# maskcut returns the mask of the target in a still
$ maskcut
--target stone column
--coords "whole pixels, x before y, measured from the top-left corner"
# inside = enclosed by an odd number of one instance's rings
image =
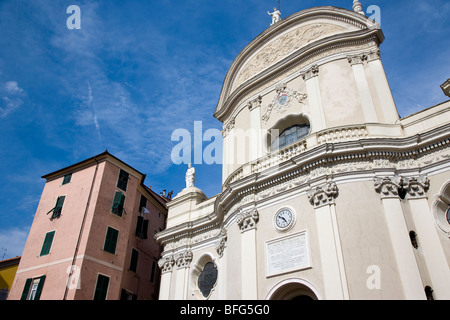
[[[227,178],[233,171],[233,165],[235,160],[234,158],[236,146],[235,144],[234,133],[235,119],[231,119],[229,122],[224,125],[222,133],[223,137],[223,155],[222,176],[223,174],[222,181],[222,185]]]
[[[448,264],[439,238],[437,232],[433,215],[429,207],[426,193],[429,187],[429,179],[425,177],[421,176],[417,178],[404,178],[404,185],[407,190],[406,198],[409,202],[412,216],[416,230],[415,230],[418,237],[418,243],[422,249],[431,283],[431,285],[435,299],[446,300],[450,300],[449,290],[450,284],[450,273]]]
[[[241,232],[241,268],[242,272],[241,276],[242,278],[241,282],[242,286],[242,300],[258,300],[257,273],[256,239],[256,227],[259,220],[259,214],[256,209],[255,209],[238,214],[237,223]]]
[[[342,250],[336,217],[335,204],[335,199],[338,195],[338,189],[335,183],[331,182],[319,187],[315,187],[309,191],[308,196],[310,203],[314,206],[316,219],[318,236],[320,249],[320,253],[325,287],[325,298],[331,300],[336,300],[349,299],[347,283],[342,254]]]
[[[375,107],[365,72],[364,67],[364,61],[366,58],[366,56],[362,54],[358,55],[350,56],[348,58],[349,63],[351,64],[355,79],[358,90],[362,105],[363,114],[367,123],[377,123],[379,122]]]
[[[175,300],[187,300],[188,296],[189,267],[192,261],[193,255],[191,251],[188,251],[177,254],[175,262],[177,266],[177,273],[175,287]]]
[[[426,299],[418,266],[414,254],[409,235],[409,231],[407,227],[400,201],[398,191],[402,186],[402,181],[401,177],[395,176],[396,177],[374,178],[375,189],[381,196],[382,204],[384,208],[385,217],[398,269],[399,275],[403,288],[405,298],[409,300]]]
[[[169,300],[170,296],[171,281],[172,275],[172,270],[175,263],[175,262],[172,255],[168,256],[166,256],[162,258],[158,261],[158,265],[161,270],[162,275],[161,276],[160,288],[159,299],[162,300]]]
[[[323,104],[321,96],[318,74],[319,74],[319,68],[317,65],[313,65],[312,67],[305,72],[301,74],[302,77],[305,82],[307,91],[308,101],[310,107],[311,117],[311,131],[317,132],[322,130],[326,128],[326,124]]]
[[[219,243],[216,247],[216,251],[220,259],[220,265],[218,269],[219,275],[218,273],[219,299],[223,300],[227,300],[227,260],[226,249],[227,237],[227,233],[226,229],[222,229],[219,238]]]
[[[250,146],[249,161],[253,161],[263,156],[262,136],[261,131],[261,109],[262,97],[258,96],[257,98],[248,103],[248,107],[250,111],[250,140],[251,138]]]

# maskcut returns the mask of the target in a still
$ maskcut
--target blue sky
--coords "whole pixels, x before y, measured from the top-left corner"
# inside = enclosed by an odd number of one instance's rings
[[[0,0],[0,172],[4,181],[0,188],[0,259],[7,248],[5,259],[21,254],[45,183],[41,176],[83,160],[106,150],[147,175],[146,184],[156,191],[173,190],[175,195],[184,187],[184,176],[187,165],[173,165],[170,156],[175,143],[170,140],[174,129],[183,128],[193,133],[194,121],[202,121],[203,130],[221,128],[221,123],[212,116],[217,103],[224,78],[233,60],[246,45],[270,25],[271,19],[267,12],[278,4],[275,0],[214,1],[208,0],[185,1],[99,0]],[[405,116],[447,100],[439,87],[450,75],[449,58],[450,2],[446,0],[420,0],[376,1],[362,1],[364,6],[377,5],[381,10],[381,25],[386,38],[381,47],[382,58],[400,115]],[[221,165],[197,165],[196,185],[210,197],[221,191]],[[325,0],[315,1],[281,0],[282,18],[312,6],[328,5],[352,9],[352,0]],[[70,15],[65,12],[70,5],[78,5],[81,10],[81,30],[68,30],[66,23]]]

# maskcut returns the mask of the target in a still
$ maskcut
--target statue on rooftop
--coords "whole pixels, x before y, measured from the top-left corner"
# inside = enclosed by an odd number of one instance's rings
[[[194,187],[195,179],[195,168],[191,166],[193,165],[191,164],[188,165],[188,170],[187,170],[185,179],[186,181],[186,188],[193,187]]]
[[[267,13],[272,16],[272,21],[271,25],[272,25],[280,21],[281,19],[281,12],[274,7],[274,12],[272,12],[272,13],[268,11]]]

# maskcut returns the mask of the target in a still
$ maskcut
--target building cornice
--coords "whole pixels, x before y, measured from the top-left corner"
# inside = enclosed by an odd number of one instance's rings
[[[266,172],[256,173],[230,184],[222,193],[217,196],[212,213],[199,219],[181,224],[158,233],[156,239],[164,245],[175,242],[170,248],[169,252],[174,252],[180,248],[190,248],[206,241],[213,241],[220,242],[220,237],[226,225],[244,211],[253,209],[262,203],[281,196],[285,193],[302,191],[306,194],[325,181],[347,181],[364,178],[370,180],[387,172],[406,175],[421,172],[429,172],[444,164],[450,166],[450,123],[440,127],[412,137],[400,138],[382,138],[332,143],[327,143],[286,161],[278,166],[275,171],[272,167]],[[187,239],[197,236],[201,240],[194,243]]]

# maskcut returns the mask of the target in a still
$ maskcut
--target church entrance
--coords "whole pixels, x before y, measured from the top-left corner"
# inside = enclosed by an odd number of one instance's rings
[[[269,293],[267,297],[268,300],[285,300],[306,301],[319,300],[318,295],[309,283],[299,279],[290,279],[282,282],[275,286]]]

